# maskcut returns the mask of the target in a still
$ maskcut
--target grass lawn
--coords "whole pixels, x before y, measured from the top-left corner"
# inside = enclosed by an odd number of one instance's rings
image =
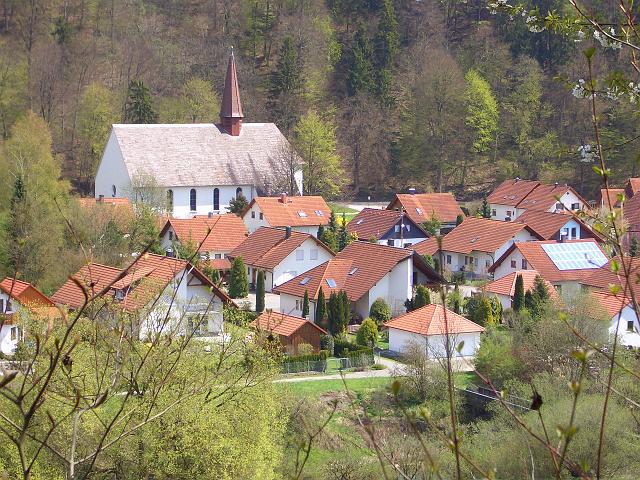
[[[293,396],[317,398],[321,395],[328,392],[345,392],[345,386],[342,379],[334,379],[330,380],[318,380],[310,381],[281,383],[277,385],[288,390]],[[393,378],[383,377],[373,377],[369,378],[347,379],[346,384],[350,392],[355,395],[368,393],[389,387],[393,381]]]
[[[328,205],[335,214],[338,222],[340,224],[342,220],[342,214],[345,213],[345,220],[348,222],[355,216],[359,213],[357,210],[350,208],[346,206],[333,203],[329,203]]]
[[[471,385],[478,385],[482,383],[478,376],[473,372],[460,372],[455,374],[454,382],[456,387],[465,388]]]

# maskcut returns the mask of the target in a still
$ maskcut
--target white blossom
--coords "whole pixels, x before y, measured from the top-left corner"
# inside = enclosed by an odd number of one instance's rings
[[[617,100],[622,96],[623,92],[616,86],[612,87],[607,87],[606,94],[605,94],[608,99],[613,100]]]
[[[581,42],[585,39],[586,35],[581,29],[576,32],[576,39],[574,39],[574,42],[577,43]]]
[[[574,86],[572,90],[572,95],[575,97],[581,99],[586,97],[585,80],[583,79],[579,79],[578,83]]]
[[[595,30],[593,35],[596,40],[600,43],[602,47],[606,48],[617,49],[621,49],[622,45],[620,42],[613,40],[603,34],[599,30]],[[610,36],[615,38],[615,30],[612,26],[610,29]]]
[[[545,30],[545,26],[539,24],[535,23],[538,22],[538,18],[534,15],[531,15],[527,17],[525,21],[528,27],[530,32],[535,33],[539,33]]]
[[[629,86],[629,89],[630,103],[635,104],[637,101],[640,94],[640,84],[634,84],[634,82],[630,82],[628,86]]]
[[[598,157],[597,153],[593,147],[589,144],[585,144],[578,147],[578,152],[580,155],[580,162],[587,163],[593,163]]]

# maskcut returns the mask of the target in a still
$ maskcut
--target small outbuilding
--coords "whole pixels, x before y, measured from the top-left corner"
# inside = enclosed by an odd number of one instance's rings
[[[317,325],[303,318],[282,313],[270,311],[266,311],[250,324],[252,327],[258,331],[267,333],[275,338],[277,337],[286,352],[291,355],[298,355],[299,344],[310,344],[313,348],[313,352],[317,354],[320,350],[320,336],[328,333]]]
[[[460,315],[443,307],[442,305],[430,304],[390,320],[383,325],[389,329],[389,350],[403,354],[414,344],[420,347],[424,347],[426,353],[429,357],[438,358],[446,357],[447,349],[447,333],[449,337],[449,349],[451,356],[460,357],[470,357],[474,355],[480,344],[480,334],[484,331],[483,327]],[[459,352],[458,347],[464,342]]]

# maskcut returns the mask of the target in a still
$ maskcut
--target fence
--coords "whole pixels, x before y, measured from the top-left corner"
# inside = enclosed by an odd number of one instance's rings
[[[304,361],[284,362],[282,365],[282,369],[283,373],[287,373],[316,372],[325,372],[327,368],[327,360],[302,360]]]
[[[286,360],[282,365],[282,373],[288,373],[317,372],[325,372],[328,370],[343,370],[353,368],[362,368],[375,364],[375,358],[372,349],[360,352],[354,352],[342,358],[332,358],[325,360],[316,360],[312,359],[287,362]]]

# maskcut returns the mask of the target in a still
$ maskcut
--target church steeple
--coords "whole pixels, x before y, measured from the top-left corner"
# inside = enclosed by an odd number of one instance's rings
[[[236,71],[235,57],[232,49],[228,62],[223,95],[222,99],[220,115],[222,126],[231,136],[239,136],[243,117]]]

